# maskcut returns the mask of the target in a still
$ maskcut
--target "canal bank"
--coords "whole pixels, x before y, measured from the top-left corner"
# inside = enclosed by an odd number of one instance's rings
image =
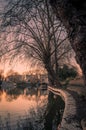
[[[86,125],[85,127],[86,123],[85,125],[86,122],[84,122],[86,117],[86,100],[84,100],[77,94],[78,93],[70,90],[55,89],[57,88],[48,87],[48,90],[52,92],[52,93],[56,95],[60,95],[64,101],[65,103],[65,107],[61,123],[60,124],[58,130],[86,130]]]

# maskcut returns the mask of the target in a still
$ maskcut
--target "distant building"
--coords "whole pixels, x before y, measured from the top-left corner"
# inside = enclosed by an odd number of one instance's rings
[[[45,83],[44,82],[48,84],[48,75],[46,74],[42,74],[38,76],[41,83]]]
[[[40,82],[38,81],[48,83],[48,75],[46,74],[33,74],[35,75],[32,74],[30,75],[25,75],[24,81],[25,79],[25,81],[36,82]]]

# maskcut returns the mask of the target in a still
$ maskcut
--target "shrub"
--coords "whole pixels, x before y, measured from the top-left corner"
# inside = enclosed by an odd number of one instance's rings
[[[63,68],[59,68],[59,77],[61,81],[63,81],[67,79],[68,78],[75,78],[77,76],[77,72],[74,68],[70,68],[66,65],[64,65]]]

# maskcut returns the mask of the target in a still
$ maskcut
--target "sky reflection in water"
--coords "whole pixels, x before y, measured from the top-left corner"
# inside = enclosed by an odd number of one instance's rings
[[[35,123],[35,121],[38,122],[35,120],[39,120],[36,118],[41,118],[39,117],[43,116],[44,113],[46,108],[47,102],[47,94],[38,96],[34,94],[34,95],[27,94],[29,95],[22,94],[15,96],[17,95],[10,94],[12,95],[5,93],[7,92],[1,92],[0,95],[0,120],[1,124],[0,122],[0,127],[2,127],[5,129],[4,127],[8,127],[6,126],[7,124],[7,123],[11,125],[13,125],[15,124],[17,127],[16,123],[18,124],[19,121],[22,120],[21,123],[21,124],[23,123],[24,125],[24,120],[28,118],[30,122]],[[16,126],[15,128],[12,126],[12,130],[16,130],[17,128]],[[6,128],[6,129],[7,130],[9,129]],[[20,128],[21,130],[23,129],[21,128]],[[38,127],[37,129],[39,129]]]

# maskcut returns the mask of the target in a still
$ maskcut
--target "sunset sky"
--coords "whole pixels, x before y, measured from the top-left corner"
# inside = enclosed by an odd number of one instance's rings
[[[3,69],[4,70],[4,74],[5,76],[7,72],[11,69],[18,72],[18,73],[22,74],[23,72],[30,71],[32,69],[36,70],[34,69],[36,69],[38,65],[36,64],[35,66],[31,67],[31,62],[33,61],[29,60],[27,63],[25,59],[25,62],[23,58],[23,62],[19,62],[16,60],[13,62],[9,64],[9,61],[11,60],[6,61],[4,60],[0,61],[0,69]],[[0,11],[4,9],[5,6],[8,1],[4,0],[0,0]],[[4,44],[4,43],[3,42],[3,44]]]
[[[30,71],[32,69],[36,69],[37,67],[37,65],[36,65],[32,67],[31,66],[31,61],[26,62],[26,59],[25,62],[23,58],[23,62],[18,62],[17,60],[12,63],[9,63],[10,60],[6,61],[5,60],[1,61],[0,62],[0,70],[3,69],[4,70],[4,74],[5,76],[7,72],[11,69],[18,72],[20,74],[24,73],[22,72]],[[9,2],[5,0],[0,0],[0,11],[3,10],[6,4],[6,2]]]
[[[9,65],[9,63],[4,63],[6,64],[2,63],[1,62],[0,69],[1,67],[4,71],[5,76],[7,72],[11,69],[15,71],[16,71],[21,74],[26,71],[29,71],[30,67],[28,64],[28,67],[26,63],[23,63],[25,64],[20,63]]]
[[[12,65],[12,62],[10,65],[7,61],[6,63],[1,63],[0,65],[0,69],[4,70],[4,76],[6,76],[6,74],[9,70],[13,70],[15,72],[19,72],[17,73],[21,74],[25,72],[31,72],[32,70],[33,73],[38,70],[42,73],[43,73],[43,70],[45,74],[45,71],[40,65],[39,68],[37,64],[33,66],[31,66],[31,62],[26,63],[28,62],[19,62],[15,63],[15,61]]]

